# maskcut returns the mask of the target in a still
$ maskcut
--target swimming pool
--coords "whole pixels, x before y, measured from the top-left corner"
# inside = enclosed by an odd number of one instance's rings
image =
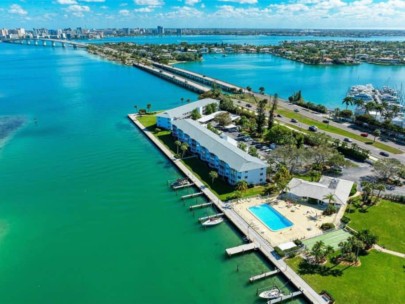
[[[261,204],[263,205],[255,206],[248,208],[249,211],[272,231],[276,231],[290,227],[294,224],[282,215],[276,210],[268,204]]]

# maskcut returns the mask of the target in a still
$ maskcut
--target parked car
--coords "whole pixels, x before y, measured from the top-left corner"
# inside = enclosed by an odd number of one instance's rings
[[[321,122],[328,124],[329,124],[330,121],[327,119],[325,119]]]
[[[360,135],[363,137],[368,137],[368,133],[361,133]]]
[[[308,129],[310,131],[315,132],[319,129],[315,126],[310,126]]]
[[[276,148],[276,144],[275,143],[271,143],[269,146],[270,149],[275,149]]]
[[[259,149],[263,147],[263,145],[261,144],[257,144],[256,143],[255,148]]]
[[[387,185],[386,188],[388,190],[393,190],[396,188],[392,185]]]
[[[279,114],[277,114],[277,117],[281,118],[283,117]]]
[[[295,119],[291,119],[291,122],[295,123],[299,122]]]
[[[353,141],[349,138],[344,138],[344,140],[343,141],[351,143]]]
[[[297,109],[294,109],[294,112],[299,112],[299,109],[295,108]]]
[[[246,107],[251,108],[252,108],[252,105],[250,104],[246,104]]]
[[[385,157],[389,157],[389,154],[387,152],[381,151],[379,154]]]

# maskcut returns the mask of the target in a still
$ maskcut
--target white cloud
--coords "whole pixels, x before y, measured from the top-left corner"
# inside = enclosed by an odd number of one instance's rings
[[[81,0],[79,1],[86,2],[92,2],[101,3],[105,2],[105,0]]]
[[[67,9],[67,11],[71,12],[74,16],[78,17],[82,17],[84,16],[84,12],[90,12],[90,10],[89,6],[79,5],[70,5]]]
[[[130,11],[125,9],[121,10],[119,12],[120,15],[125,16],[129,16],[130,15]]]
[[[100,7],[100,8],[105,10],[108,9],[108,6],[103,5],[103,6]]]
[[[197,9],[192,7],[185,6],[183,7],[174,7],[174,10],[170,11],[170,12],[158,14],[158,17],[162,18],[171,19],[175,19],[180,18],[182,19],[193,18],[193,21],[195,18],[199,18],[203,16],[203,13]]]
[[[243,4],[255,4],[259,1],[257,0],[220,0],[218,1],[225,2],[231,2]]]
[[[21,7],[21,6],[17,4],[12,4],[14,5],[11,5],[8,12],[12,14],[15,14],[23,16],[28,14],[28,12]]]
[[[163,0],[134,0],[134,3],[138,5],[153,6],[161,6],[165,3],[164,2]]]
[[[191,6],[192,6],[200,2],[200,0],[185,0],[185,4]]]
[[[57,0],[58,3],[64,5],[72,5],[77,4],[76,0]]]
[[[154,11],[154,8],[152,7],[141,7],[143,8],[135,9],[134,8],[134,12],[145,13],[149,13]]]

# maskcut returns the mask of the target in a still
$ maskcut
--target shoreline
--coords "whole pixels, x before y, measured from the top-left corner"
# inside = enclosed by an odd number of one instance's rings
[[[257,245],[259,250],[267,260],[280,270],[289,281],[293,285],[302,292],[303,296],[312,303],[324,304],[323,298],[298,275],[287,264],[284,260],[280,259],[278,260],[272,253],[274,249],[267,240],[264,239],[257,231],[249,229],[251,227],[232,209],[228,208],[226,204],[222,201],[207,188],[180,160],[175,158],[172,152],[167,148],[145,127],[137,120],[137,114],[129,114],[127,115],[130,120],[170,161],[186,176],[192,181],[195,185],[209,200],[213,202],[217,209],[226,216],[229,221],[244,235]]]

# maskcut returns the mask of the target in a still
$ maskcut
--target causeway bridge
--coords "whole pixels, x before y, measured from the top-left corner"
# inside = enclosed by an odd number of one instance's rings
[[[3,40],[4,43],[20,44],[31,45],[39,46],[39,45],[43,46],[50,45],[53,47],[59,45],[63,47],[71,46],[76,49],[77,48],[87,48],[89,44],[86,43],[60,39],[42,38],[22,38],[20,39],[15,39]]]

